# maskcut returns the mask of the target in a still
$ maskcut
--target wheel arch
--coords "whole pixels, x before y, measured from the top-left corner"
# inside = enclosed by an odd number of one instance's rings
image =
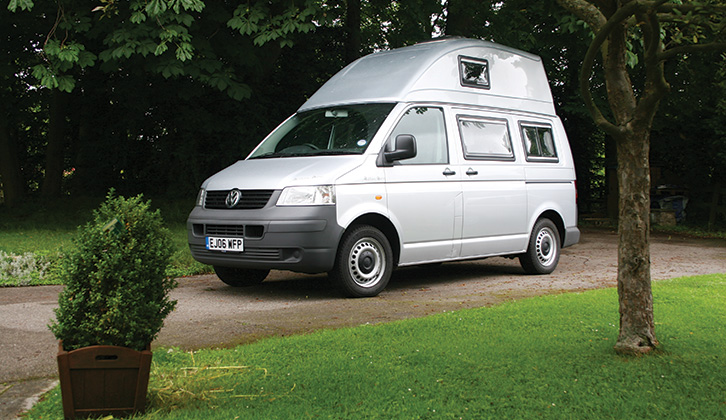
[[[376,213],[370,213],[359,216],[350,223],[345,230],[347,232],[352,228],[363,225],[368,225],[376,228],[384,234],[388,240],[392,249],[394,256],[394,267],[398,265],[401,250],[400,237],[395,227],[391,221],[383,215]]]
[[[562,247],[565,243],[566,229],[565,225],[564,220],[560,214],[556,211],[551,209],[543,212],[534,220],[532,226],[542,219],[548,219],[552,221],[555,225],[558,231],[560,239],[560,246]]]

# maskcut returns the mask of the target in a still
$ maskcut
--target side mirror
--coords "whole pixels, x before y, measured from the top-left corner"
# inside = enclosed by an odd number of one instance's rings
[[[400,134],[395,139],[393,146],[394,146],[392,151],[384,151],[383,156],[385,163],[390,164],[395,161],[413,158],[417,155],[416,141],[414,136],[409,134]]]

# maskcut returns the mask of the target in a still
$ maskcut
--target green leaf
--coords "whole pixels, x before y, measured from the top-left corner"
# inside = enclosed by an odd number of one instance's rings
[[[289,20],[284,22],[281,28],[282,33],[285,34],[295,31],[296,27],[295,23]]]
[[[178,76],[184,74],[183,65],[178,61],[172,61],[162,65],[161,70],[162,77],[169,78],[173,76]]]
[[[151,0],[147,5],[145,11],[151,16],[157,16],[163,13],[167,10],[167,3],[163,0]]]
[[[70,44],[61,48],[57,56],[62,61],[71,62],[69,63],[74,63],[78,61],[79,57],[80,48],[75,44]]]
[[[43,79],[45,77],[49,74],[50,74],[50,70],[45,67],[44,65],[38,65],[34,66],[31,71],[33,77],[39,80]]]
[[[49,56],[57,56],[60,52],[60,42],[57,40],[53,39],[48,41],[45,45],[43,49],[45,53]]]
[[[162,54],[168,50],[168,45],[167,47],[166,42],[161,42],[156,48],[154,52],[154,55],[158,56]]]
[[[107,62],[113,59],[112,50],[110,49],[106,49],[99,54],[99,59],[104,62]]]
[[[51,70],[46,67],[42,65],[37,65],[32,68],[32,73],[35,78],[44,86],[52,89],[57,87],[58,85],[55,75]]]
[[[146,14],[141,11],[136,11],[131,15],[130,20],[133,23],[139,24],[145,21],[146,19]]]
[[[266,15],[259,7],[253,7],[253,8],[249,10],[249,20],[256,23],[257,22],[263,19],[265,19]]]
[[[205,3],[201,0],[181,0],[182,7],[186,10],[191,10],[196,12],[200,12],[204,9],[205,5]]]
[[[96,58],[96,55],[90,52],[86,51],[81,51],[79,54],[77,64],[82,68],[94,66]]]
[[[250,97],[251,95],[251,89],[246,85],[237,83],[233,83],[235,84],[230,85],[227,91],[228,96],[236,100],[240,101]]]
[[[187,13],[180,13],[174,17],[174,20],[179,23],[187,27],[191,26],[194,22],[194,17],[191,15]]]
[[[237,16],[233,16],[232,18],[228,20],[227,25],[229,28],[239,30],[242,25],[243,25],[244,21],[241,17]]]
[[[184,61],[192,59],[193,55],[193,46],[189,43],[180,43],[176,51],[176,55],[177,59],[183,62]]]
[[[57,82],[57,86],[60,91],[71,93],[75,86],[75,80],[72,76],[68,75],[64,75],[56,78]]]
[[[8,8],[11,12],[15,12],[19,8],[24,11],[29,11],[33,8],[34,4],[32,0],[10,0],[9,5],[8,3]]]
[[[142,40],[136,49],[137,53],[141,54],[144,57],[148,56],[148,54],[155,53],[157,46],[153,41],[146,39],[148,40]]]
[[[221,91],[224,91],[229,85],[229,80],[227,76],[223,74],[216,74],[218,75],[213,75],[209,80],[208,82],[211,86],[216,88]]]

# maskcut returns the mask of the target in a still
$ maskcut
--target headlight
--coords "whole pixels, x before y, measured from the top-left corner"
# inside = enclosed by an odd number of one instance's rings
[[[291,187],[285,188],[282,192],[280,197],[277,202],[277,206],[293,206],[316,205],[335,205],[335,191],[333,185],[325,185],[323,186]]]
[[[206,193],[205,189],[201,188],[203,189],[200,189],[197,197],[196,204],[198,206],[203,206],[205,201]]]

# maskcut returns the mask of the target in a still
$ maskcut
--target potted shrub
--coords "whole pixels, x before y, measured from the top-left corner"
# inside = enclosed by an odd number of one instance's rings
[[[70,418],[100,415],[122,415],[144,411],[151,359],[150,344],[162,327],[164,318],[173,310],[176,302],[169,299],[169,293],[176,283],[164,274],[172,252],[169,232],[164,227],[159,211],[150,211],[150,202],[144,202],[141,195],[132,198],[116,197],[112,189],[94,215],[94,220],[79,228],[71,249],[64,253],[58,264],[57,274],[66,286],[59,296],[59,307],[55,311],[56,319],[48,326],[59,341],[58,364],[65,418]]]

